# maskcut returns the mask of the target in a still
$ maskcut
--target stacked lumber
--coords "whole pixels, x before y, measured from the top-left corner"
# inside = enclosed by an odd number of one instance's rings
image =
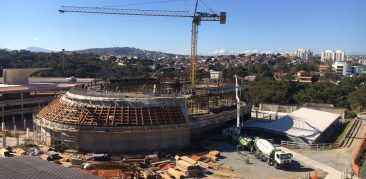
[[[25,150],[24,150],[20,148],[15,148],[17,149],[13,149],[13,153],[14,152],[16,156],[21,156],[26,154]]]
[[[208,154],[204,155],[204,158],[206,158],[212,161],[217,161],[218,159],[218,158],[212,155]]]
[[[151,169],[147,169],[142,171],[141,172],[141,173],[144,179],[152,179],[156,177],[155,171],[154,173]]]
[[[221,165],[213,162],[209,162],[207,163],[209,167],[215,169],[213,170],[218,170],[222,167],[219,166]]]
[[[213,161],[217,161],[220,156],[220,152],[216,150],[212,150],[214,151],[211,151],[206,155],[204,157],[209,159]]]
[[[197,155],[193,155],[192,154],[191,159],[196,161],[200,161],[202,157]]]
[[[153,166],[159,166],[161,169],[161,167],[166,165],[167,164],[171,163],[171,160],[164,160],[162,161],[155,162],[150,164]]]
[[[176,169],[177,169],[182,172],[185,177],[198,177],[200,174],[200,169],[198,165],[197,161],[191,159],[191,158],[184,156],[179,158],[181,159],[179,160],[177,160],[176,163]]]
[[[196,165],[197,163],[198,162],[186,156],[182,156],[180,159],[187,162],[188,163],[192,165]]]
[[[210,151],[209,154],[213,156],[218,157],[220,156],[220,152],[216,150],[212,150],[214,151]]]
[[[160,173],[162,174],[159,174],[161,178],[166,179],[171,179],[173,178],[169,175],[165,173]]]
[[[172,168],[169,168],[167,172],[169,172],[167,173],[177,179],[182,179],[184,177],[183,173],[182,173],[179,171]]]
[[[5,148],[1,148],[0,151],[0,155],[4,157],[9,157],[10,156],[10,152],[6,149]]]

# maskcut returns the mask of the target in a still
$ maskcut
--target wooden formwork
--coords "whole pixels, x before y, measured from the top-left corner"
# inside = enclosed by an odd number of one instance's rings
[[[37,117],[56,122],[79,125],[98,126],[140,126],[151,125],[174,124],[186,123],[180,107],[176,105],[153,107],[128,107],[118,106],[117,104],[108,106],[96,105],[92,105],[84,103],[70,103],[62,101],[59,97],[53,101],[38,113]]]

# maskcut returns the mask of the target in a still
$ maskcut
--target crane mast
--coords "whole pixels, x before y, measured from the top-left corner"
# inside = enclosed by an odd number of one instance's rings
[[[222,12],[219,14],[215,13],[201,12],[197,12],[198,0],[197,0],[195,6],[194,14],[193,15],[186,11],[181,11],[159,10],[151,10],[129,9],[103,8],[99,7],[88,7],[66,6],[62,6],[58,9],[60,13],[72,12],[77,13],[90,13],[103,14],[126,15],[149,16],[154,16],[177,17],[185,17],[192,18],[192,29],[191,34],[192,32],[191,41],[191,74],[190,78],[192,91],[194,91],[196,84],[196,71],[197,53],[198,31],[199,26],[201,23],[201,21],[217,21],[221,24],[226,24],[226,12]]]

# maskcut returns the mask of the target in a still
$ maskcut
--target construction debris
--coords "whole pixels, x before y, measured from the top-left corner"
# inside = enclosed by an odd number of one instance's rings
[[[60,159],[59,155],[60,154],[54,151],[50,151],[48,152],[48,156],[47,160],[52,161]]]
[[[218,164],[213,162],[209,162],[207,163],[209,167],[215,170],[219,170],[220,168],[220,164]]]
[[[160,173],[159,176],[164,179],[171,179],[173,178],[169,175],[165,173]]]
[[[184,177],[183,173],[179,172],[179,171],[172,168],[169,168],[167,172],[169,172],[167,173],[177,179],[180,179]]]
[[[85,162],[83,160],[74,158],[71,158],[70,162],[71,160],[71,165],[75,167],[82,167],[82,164]]]
[[[32,146],[32,148],[16,148],[12,150],[0,149],[0,155],[4,156],[8,156],[13,153],[17,156],[26,155],[37,155],[43,153],[40,157],[44,160],[47,160],[63,166],[73,168],[82,172],[107,178],[139,178],[152,179],[161,178],[165,179],[190,178],[198,178],[215,173],[219,172],[220,169],[223,173],[228,172],[222,170],[230,170],[232,168],[216,163],[220,155],[220,151],[211,151],[204,153],[189,155],[182,155],[182,156],[163,153],[158,154],[157,152],[144,155],[119,155],[99,154],[82,154],[76,151],[58,152],[51,148],[43,146]]]
[[[14,152],[16,156],[21,156],[26,154],[25,150],[24,150],[20,148],[16,148],[12,150],[13,152],[13,154]]]
[[[9,150],[5,149],[6,148],[1,148],[0,151],[0,155],[4,157],[9,157],[10,155],[10,154]]]
[[[141,172],[141,176],[142,174],[143,178],[148,179],[152,179],[156,177],[156,176],[155,172],[151,169],[147,169],[142,171]]]

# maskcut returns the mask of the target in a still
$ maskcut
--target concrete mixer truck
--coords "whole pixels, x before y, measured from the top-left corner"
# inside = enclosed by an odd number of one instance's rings
[[[226,128],[228,129],[224,129],[223,134],[225,137],[230,138],[234,143],[234,141],[238,144],[237,147],[238,149],[250,151],[256,156],[256,158],[264,162],[268,162],[269,165],[273,165],[276,169],[280,168],[289,167],[291,164],[292,158],[292,154],[290,153],[286,153],[282,151],[275,148],[272,143],[271,143],[267,140],[257,137],[254,138],[242,136],[237,133],[235,128]]]
[[[247,142],[247,148],[254,152],[255,156],[259,159],[264,162],[268,162],[269,165],[273,165],[277,170],[279,168],[290,167],[292,159],[292,154],[290,153],[286,153],[282,151],[277,149],[268,141],[257,137],[258,138],[251,139],[252,142]],[[246,139],[246,141],[250,141],[250,139]]]

